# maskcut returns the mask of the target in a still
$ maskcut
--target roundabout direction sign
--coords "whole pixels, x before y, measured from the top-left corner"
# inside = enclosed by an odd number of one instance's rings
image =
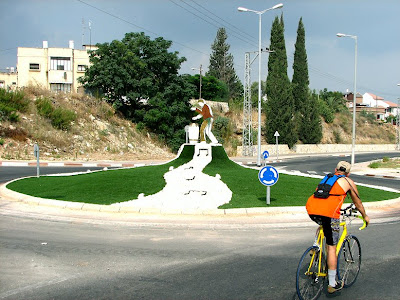
[[[279,174],[277,170],[273,167],[271,166],[265,166],[259,171],[258,176],[259,180],[263,185],[267,186],[267,193],[266,202],[268,206],[270,203],[270,187],[275,184],[276,184],[279,178]]]

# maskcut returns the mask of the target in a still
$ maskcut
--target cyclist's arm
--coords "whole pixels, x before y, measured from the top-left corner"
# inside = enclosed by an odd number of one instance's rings
[[[348,178],[349,183],[350,187],[349,192],[353,202],[358,210],[359,211],[366,222],[368,227],[370,219],[366,213],[363,205],[361,200],[358,195],[359,195],[358,189],[357,188],[355,184],[352,180]]]

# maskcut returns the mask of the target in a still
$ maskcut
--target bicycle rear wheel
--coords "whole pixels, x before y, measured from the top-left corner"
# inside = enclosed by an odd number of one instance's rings
[[[361,262],[361,248],[360,243],[357,237],[350,235],[344,241],[339,252],[338,257],[337,266],[338,278],[344,281],[344,287],[348,287],[352,285],[356,280],[360,270]]]
[[[296,278],[296,286],[297,294],[300,300],[308,300],[317,299],[321,293],[323,288],[326,275],[326,260],[323,252],[321,263],[321,269],[318,273],[319,259],[319,247],[312,246],[307,249],[304,253],[301,258],[297,269]]]

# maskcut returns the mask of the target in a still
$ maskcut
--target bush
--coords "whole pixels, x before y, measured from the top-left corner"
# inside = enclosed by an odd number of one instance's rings
[[[52,103],[52,102],[49,98],[43,97],[39,98],[38,98],[35,103],[38,111],[38,114],[42,116],[47,118],[51,118],[51,116],[54,110]]]
[[[22,91],[16,90],[18,91],[8,91],[4,89],[0,89],[0,103],[9,107],[17,111],[24,112],[28,111],[29,104],[29,100],[25,98],[25,93]]]
[[[71,127],[71,122],[75,121],[76,120],[76,116],[75,112],[68,110],[60,108],[55,108],[51,116],[51,123],[55,128],[63,130],[69,130]]]
[[[19,116],[17,113],[18,111],[23,112],[27,112],[29,104],[29,100],[25,99],[25,94],[21,91],[8,91],[4,89],[0,88],[0,120],[8,120],[12,122],[19,122]]]
[[[71,127],[71,122],[76,121],[76,115],[73,111],[61,108],[54,108],[52,102],[49,98],[43,97],[36,100],[36,105],[38,112],[38,114],[49,119],[50,119],[52,126],[57,129],[64,130],[69,130]]]
[[[389,162],[390,160],[390,158],[388,157],[383,157],[383,162]]]
[[[380,166],[380,162],[373,162],[369,164],[368,167],[373,168],[379,168]]]
[[[324,100],[320,100],[319,103],[319,110],[320,114],[324,119],[326,123],[332,123],[334,120],[334,113],[333,111],[327,104]]]
[[[214,121],[212,130],[219,143],[224,144],[227,139],[229,138],[231,131],[230,129],[229,118],[218,116]]]

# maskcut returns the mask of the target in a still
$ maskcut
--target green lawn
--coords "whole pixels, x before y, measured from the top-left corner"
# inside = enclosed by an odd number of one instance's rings
[[[129,169],[111,170],[71,176],[60,176],[54,177],[46,176],[22,179],[8,184],[6,188],[25,194],[43,198],[98,204],[109,204],[136,199],[141,192],[146,195],[155,194],[165,187],[163,176],[171,166],[177,167],[191,160],[194,152],[194,146],[185,146],[179,158],[167,164],[156,166],[149,166]],[[224,204],[220,208],[266,207],[266,187],[259,182],[257,170],[241,167],[229,159],[222,147],[213,147],[213,161],[204,169],[204,173],[214,176],[218,173],[231,190],[233,194],[232,199],[228,204]],[[271,189],[271,206],[304,206],[307,200],[317,185],[320,179],[280,174],[279,181]],[[389,192],[360,186],[359,190],[362,200],[366,202],[384,200],[400,197],[400,193]]]
[[[222,147],[213,147],[213,161],[205,168],[203,172],[213,176],[217,173],[221,175],[221,180],[225,182],[231,190],[233,194],[232,198],[230,202],[221,206],[220,208],[235,208],[262,207],[266,207],[266,187],[261,184],[258,179],[258,170],[251,169],[240,166],[228,158]],[[271,187],[271,197],[270,206],[304,206],[308,198],[317,186],[321,179],[281,174],[280,173],[278,182]],[[389,192],[376,189],[359,186],[360,196],[364,202],[386,200],[400,197],[400,193]],[[345,202],[351,202],[351,199],[347,198]]]

